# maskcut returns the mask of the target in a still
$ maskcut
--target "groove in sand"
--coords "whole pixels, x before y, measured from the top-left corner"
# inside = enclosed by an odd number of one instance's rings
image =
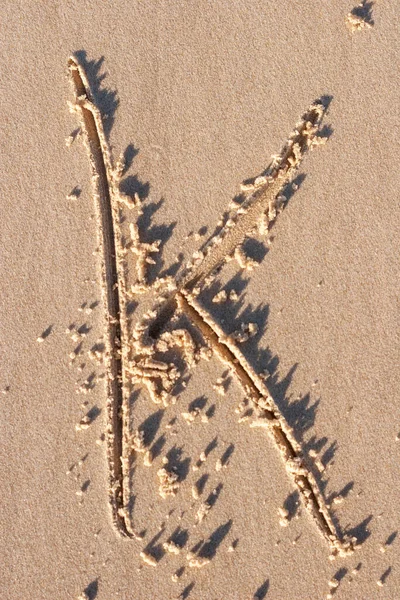
[[[342,540],[333,522],[324,498],[313,474],[303,461],[303,456],[301,448],[294,436],[292,430],[279,410],[263,380],[257,375],[230,336],[226,335],[215,320],[199,304],[192,295],[183,292],[178,294],[178,306],[198,329],[222,362],[226,364],[237,379],[247,397],[251,399],[260,410],[261,419],[265,422],[266,428],[276,444],[286,465],[288,471],[292,477],[306,507],[312,516],[322,534],[330,545],[333,555],[344,555],[352,552],[353,546],[352,541]]]
[[[89,83],[84,69],[77,57],[73,55],[68,62],[75,98],[74,108],[79,116],[92,172],[93,194],[96,206],[98,230],[102,261],[101,270],[101,284],[105,315],[105,363],[107,375],[107,452],[109,467],[109,496],[114,526],[123,535],[130,535],[122,513],[124,505],[121,462],[122,450],[123,424],[122,416],[123,398],[127,391],[123,367],[123,351],[126,346],[126,335],[127,329],[125,305],[125,279],[123,269],[122,248],[118,223],[119,212],[116,191],[114,169],[111,152],[105,135],[100,110],[95,106]]]
[[[293,177],[305,153],[314,143],[325,109],[321,102],[315,102],[299,122],[276,161],[271,164],[264,177],[259,178],[249,196],[217,235],[213,236],[176,282],[176,287],[164,303],[158,306],[156,317],[145,330],[143,335],[155,341],[177,308],[185,313],[224,363],[228,365],[245,391],[259,409],[307,508],[330,546],[333,555],[352,553],[354,541],[341,539],[333,522],[324,498],[313,474],[303,462],[301,448],[263,381],[254,371],[231,338],[225,335],[219,326],[195,298],[195,294],[226,261],[254,228],[259,218],[267,211],[272,210],[271,222],[276,216],[277,198],[282,189]],[[110,148],[105,137],[100,111],[94,104],[89,84],[83,68],[76,57],[71,57],[68,63],[76,97],[75,109],[79,112],[92,170],[92,179],[98,215],[98,223],[102,256],[102,287],[106,316],[106,338],[108,386],[107,417],[107,443],[110,479],[110,499],[114,525],[119,532],[128,536],[135,536],[126,511],[126,498],[128,494],[127,458],[128,388],[123,362],[128,352],[128,335],[125,305],[126,297],[122,247],[118,222],[118,192]]]
[[[265,175],[255,179],[254,188],[241,205],[229,217],[228,221],[218,234],[211,237],[206,244],[200,254],[200,259],[196,264],[188,265],[183,273],[176,281],[176,291],[171,294],[168,300],[152,324],[149,333],[151,337],[156,337],[163,327],[170,319],[176,308],[175,294],[182,289],[191,290],[205,283],[208,278],[225,263],[227,259],[252,231],[261,217],[267,212],[268,221],[272,222],[275,218],[278,206],[277,197],[288,182],[292,180],[302,161],[306,152],[318,139],[322,141],[325,138],[315,138],[326,110],[321,101],[313,103],[297,124],[281,152],[266,170]],[[275,216],[269,216],[270,208],[275,212]]]

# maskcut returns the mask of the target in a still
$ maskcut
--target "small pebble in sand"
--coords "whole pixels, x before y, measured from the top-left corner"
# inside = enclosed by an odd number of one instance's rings
[[[268,233],[269,225],[269,220],[268,215],[264,214],[262,214],[258,222],[258,233],[262,236],[267,234]]]
[[[377,584],[379,587],[383,587],[385,585],[386,581],[392,570],[391,566],[390,568],[389,566],[388,568],[381,576],[377,582]]]
[[[322,462],[318,455],[317,451],[315,449],[311,449],[309,452],[310,457],[314,458],[314,464],[320,473],[323,473],[325,470],[325,466]],[[338,504],[344,499],[339,495],[335,498],[342,498],[342,500],[337,500],[336,503],[334,499],[334,503]]]
[[[369,29],[373,26],[373,22],[371,16],[366,0],[362,0],[362,2],[357,6],[347,15],[346,19],[346,23],[352,33],[365,29]]]
[[[211,360],[213,356],[213,349],[207,346],[202,346],[198,351],[198,358],[204,360],[209,361]]]
[[[194,422],[194,421],[199,414],[200,414],[200,409],[198,408],[194,408],[196,409],[193,409],[188,412],[182,412],[181,414],[184,419],[187,423],[189,425]]]
[[[289,524],[289,520],[286,518],[282,517],[279,521],[280,526],[283,527],[287,527]]]
[[[259,417],[258,417],[250,423],[250,427],[253,428],[260,428],[269,429],[271,426],[270,422],[267,418]]]
[[[207,460],[207,456],[205,452],[203,450],[200,455],[198,461],[192,466],[192,470],[194,471],[198,471],[202,464]]]
[[[200,506],[197,512],[196,517],[196,522],[199,524],[205,519],[208,513],[211,509],[211,505],[207,502],[203,502]]]
[[[213,297],[212,302],[216,304],[221,304],[226,302],[228,298],[227,294],[225,290],[222,290],[219,292]]]
[[[234,257],[238,263],[241,268],[250,271],[259,266],[259,263],[246,255],[242,247],[238,246],[234,252]]]
[[[78,199],[81,193],[81,190],[77,187],[75,187],[68,195],[67,193],[66,199],[69,201]]]
[[[96,349],[92,349],[87,352],[89,359],[93,360],[99,363],[101,363],[103,358],[103,353],[100,351]]]
[[[250,419],[250,414],[247,414],[247,413],[239,417],[237,422],[240,424],[246,422]]]
[[[37,338],[37,342],[40,343],[41,343],[52,333],[53,327],[51,324],[45,331],[43,331],[41,335]]]
[[[338,495],[333,498],[333,504],[338,505],[342,503],[343,503],[344,499],[343,496],[339,495]]]
[[[133,435],[132,438],[132,442],[131,446],[132,450],[138,453],[142,453],[146,451],[146,446],[144,440],[144,432],[142,431],[136,430]]]
[[[248,324],[242,323],[240,329],[236,331],[231,335],[233,339],[240,344],[246,342],[253,337],[258,333],[258,324],[249,322],[251,323],[246,323]]]
[[[234,409],[236,414],[240,414],[243,413],[248,405],[248,399],[246,398],[240,402],[238,406]]]
[[[87,415],[85,415],[80,421],[79,423],[75,425],[76,432],[77,431],[81,431],[85,430],[89,428],[92,422],[91,418]]]
[[[196,557],[198,558],[193,558],[188,562],[188,566],[191,568],[201,568],[205,566],[210,563],[210,559],[206,558],[202,558]]]
[[[226,395],[225,387],[223,384],[223,380],[222,378],[218,378],[216,382],[213,386],[213,388],[219,395],[224,396]]]
[[[216,462],[215,469],[217,472],[222,471],[220,470],[224,467],[223,466],[221,459],[218,459]]]
[[[150,554],[144,550],[140,552],[140,558],[142,559],[144,563],[150,566],[155,567],[157,566],[157,562],[155,558]]]
[[[179,490],[180,484],[178,480],[178,476],[175,472],[171,471],[164,467],[159,469],[157,473],[160,481],[159,486],[159,493],[161,497],[165,499],[169,496],[175,496]]]
[[[153,462],[153,458],[151,450],[147,450],[144,455],[144,457],[143,462],[144,466],[148,467],[152,466]]]
[[[282,527],[287,527],[289,524],[289,511],[286,509],[282,507],[281,506],[278,510],[279,514],[281,518],[280,518],[279,522]]]
[[[168,552],[176,555],[180,553],[181,551],[181,547],[179,546],[171,540],[171,541],[163,543],[163,548]]]

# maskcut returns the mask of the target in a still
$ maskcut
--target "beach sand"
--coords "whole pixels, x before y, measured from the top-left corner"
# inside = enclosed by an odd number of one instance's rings
[[[3,600],[110,599],[270,600],[397,598],[400,586],[399,519],[400,436],[398,283],[399,279],[399,88],[396,68],[399,58],[398,4],[392,0],[364,4],[367,26],[357,27],[347,17],[357,4],[309,0],[299,3],[228,1],[183,3],[116,0],[112,3],[74,2],[4,2],[0,10],[3,26],[0,142],[2,161],[1,267],[0,486],[2,505],[0,520],[0,595]],[[135,385],[127,417],[131,431],[145,430],[145,450],[151,450],[153,465],[145,466],[145,453],[134,452],[126,502],[138,539],[122,538],[114,529],[109,501],[109,469],[107,459],[107,365],[102,348],[106,340],[98,218],[87,151],[77,115],[68,110],[67,101],[75,101],[66,62],[74,52],[85,69],[115,162],[123,152],[128,159],[120,190],[142,199],[143,215],[124,206],[121,230],[127,242],[130,222],[137,222],[142,242],[162,241],[146,271],[151,283],[165,273],[177,279],[178,268],[209,239],[243,182],[263,172],[311,103],[322,97],[327,109],[321,127],[327,143],[304,156],[289,200],[266,235],[244,245],[260,264],[250,271],[231,260],[199,299],[226,333],[232,333],[253,322],[259,331],[239,347],[254,371],[261,375],[314,470],[339,536],[357,539],[355,552],[329,561],[330,548],[305,507],[273,441],[263,427],[250,427],[255,417],[238,382],[216,353],[186,370],[169,407],[154,404],[144,386]],[[128,298],[128,338],[158,295],[150,292]],[[177,488],[162,487],[162,467],[178,473]],[[135,283],[135,255],[127,247],[127,281]],[[211,300],[221,289],[238,294],[223,304]],[[179,327],[193,327],[183,315]]]

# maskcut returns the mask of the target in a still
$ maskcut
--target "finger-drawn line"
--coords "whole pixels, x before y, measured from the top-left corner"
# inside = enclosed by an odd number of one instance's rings
[[[203,308],[191,294],[178,294],[178,307],[187,315],[219,357],[231,370],[241,385],[247,397],[252,400],[259,410],[259,415],[257,420],[253,422],[254,426],[265,427],[277,446],[285,463],[287,469],[299,491],[306,507],[311,514],[319,529],[329,544],[333,555],[344,555],[353,550],[353,540],[342,540],[333,522],[324,498],[313,474],[304,463],[302,450],[286,420],[280,412],[270,393],[266,384],[254,371],[230,336],[227,336],[210,315]]]
[[[330,546],[333,556],[351,553],[354,548],[354,539],[342,539],[333,522],[327,505],[312,471],[305,464],[301,447],[272,397],[264,381],[249,364],[233,339],[225,333],[198,301],[196,296],[256,226],[259,218],[266,214],[267,224],[275,220],[280,207],[279,194],[295,174],[307,150],[322,141],[317,135],[326,108],[320,100],[312,104],[294,130],[284,148],[261,177],[256,178],[242,204],[228,216],[224,226],[187,265],[183,273],[176,281],[170,293],[167,288],[164,301],[157,306],[153,320],[142,321],[140,325],[141,338],[145,345],[137,344],[139,352],[129,364],[128,357],[128,333],[126,315],[126,290],[123,265],[123,250],[118,223],[119,211],[118,170],[114,167],[110,149],[105,136],[100,112],[94,103],[84,68],[75,56],[68,63],[72,78],[76,100],[74,108],[79,114],[90,160],[95,201],[98,209],[98,221],[102,251],[102,287],[106,312],[108,393],[107,409],[108,413],[108,458],[110,470],[110,499],[114,525],[120,533],[130,536],[135,535],[126,511],[129,480],[127,475],[129,390],[123,361],[137,369],[143,357],[145,368],[156,373],[162,379],[165,364],[152,358],[156,351],[156,342],[169,320],[177,310],[185,314],[222,361],[227,364],[240,383],[246,395],[257,406],[259,417],[252,426],[265,426],[277,445],[307,508]],[[176,334],[179,339],[178,347],[189,343],[180,329]],[[142,357],[139,349],[146,349],[146,354]]]
[[[224,226],[216,236],[212,236],[202,251],[198,252],[195,261],[191,261],[176,282],[176,290],[170,294],[170,298],[149,328],[149,336],[155,337],[171,317],[176,307],[175,296],[182,289],[191,290],[205,283],[212,273],[221,267],[256,226],[260,218],[265,214],[267,225],[275,220],[280,207],[279,195],[287,183],[292,180],[307,150],[314,144],[324,142],[326,138],[316,137],[326,108],[320,100],[312,104],[297,124],[280,154],[275,156],[271,164],[260,177],[255,178],[253,185],[248,186],[250,193],[241,205],[231,212]]]
[[[122,535],[130,535],[123,516],[121,513],[125,504],[123,496],[124,492],[121,459],[122,454],[123,420],[121,412],[123,408],[123,396],[128,392],[122,365],[127,328],[125,304],[126,300],[120,232],[117,225],[119,213],[117,191],[117,182],[118,174],[113,164],[112,155],[105,135],[101,113],[95,105],[86,73],[77,56],[72,56],[68,62],[75,99],[75,103],[71,107],[79,116],[91,167],[93,192],[97,213],[97,221],[102,262],[101,268],[102,292],[105,314],[105,363],[107,375],[107,450],[109,469],[109,497],[114,525]]]

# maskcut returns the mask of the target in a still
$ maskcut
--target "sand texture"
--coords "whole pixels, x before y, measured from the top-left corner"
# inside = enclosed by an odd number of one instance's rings
[[[314,0],[297,3],[230,1],[182,3],[116,0],[111,3],[3,3],[1,156],[2,160],[1,278],[0,489],[2,499],[0,549],[0,595],[1,599],[142,600],[276,600],[398,598],[400,586],[399,517],[400,494],[399,313],[399,87],[396,69],[400,56],[399,7],[395,1],[330,3]]]

